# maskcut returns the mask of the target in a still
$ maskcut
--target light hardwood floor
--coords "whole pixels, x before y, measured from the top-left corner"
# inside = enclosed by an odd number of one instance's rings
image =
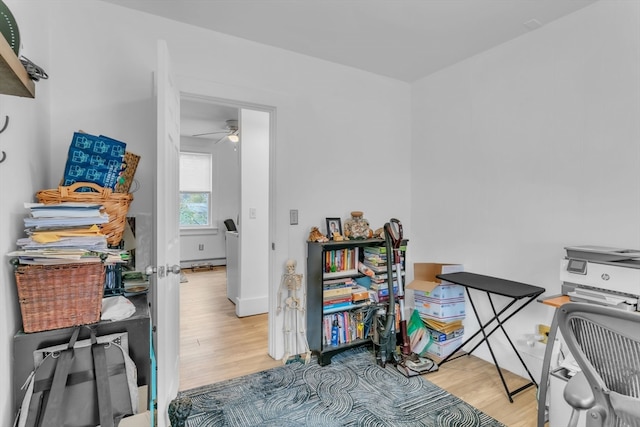
[[[226,280],[224,267],[216,267],[212,270],[196,272],[185,270],[189,283],[181,283],[181,340],[180,390],[185,390],[283,365],[281,361],[274,360],[267,353],[267,314],[240,318],[235,315],[235,306],[226,298]],[[536,427],[537,412],[536,389],[532,387],[516,395],[510,404],[494,365],[472,355],[462,357],[445,364],[436,372],[425,375],[425,378],[510,427]],[[527,382],[523,378],[503,370],[509,388],[514,389]]]

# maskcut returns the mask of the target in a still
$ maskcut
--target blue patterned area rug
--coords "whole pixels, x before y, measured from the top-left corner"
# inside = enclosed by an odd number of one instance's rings
[[[373,353],[367,348],[362,347],[341,353],[333,357],[330,365],[321,367],[314,358],[309,364],[294,363],[243,377],[181,392],[179,397],[189,396],[192,400],[193,408],[185,426],[192,427],[225,426],[243,427],[256,426],[282,427],[319,426],[393,426],[414,427],[418,426],[457,427],[506,427],[499,422],[419,376],[407,378],[389,363],[385,369],[377,365]]]

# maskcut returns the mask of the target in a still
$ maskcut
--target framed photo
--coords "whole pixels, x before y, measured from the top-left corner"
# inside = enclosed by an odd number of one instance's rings
[[[329,239],[333,239],[333,233],[336,232],[342,235],[342,231],[341,220],[340,218],[326,218],[327,236]]]

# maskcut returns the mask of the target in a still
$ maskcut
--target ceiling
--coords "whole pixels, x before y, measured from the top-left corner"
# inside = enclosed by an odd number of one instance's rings
[[[352,67],[406,82],[412,82],[469,57],[525,34],[599,0],[206,0],[102,0],[104,1],[245,39]],[[222,131],[230,111],[199,111],[196,105],[182,105],[184,118],[192,109],[194,114],[207,115],[212,124],[211,129],[192,128],[189,121],[183,121],[184,134],[214,131],[214,124]]]
[[[181,135],[186,136],[191,136],[213,132],[227,132],[226,120],[238,120],[239,112],[238,108],[213,103],[203,100],[182,99],[180,107],[181,123],[180,121]],[[217,133],[213,134],[196,136],[197,138],[218,141],[224,137],[225,133]]]
[[[205,0],[102,0],[115,4],[261,43],[360,69],[408,82],[412,82],[443,68],[514,38],[593,3],[598,0]]]

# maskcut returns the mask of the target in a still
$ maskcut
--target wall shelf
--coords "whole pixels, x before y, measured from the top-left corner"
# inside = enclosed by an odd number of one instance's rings
[[[30,79],[29,75],[20,61],[13,51],[4,37],[0,34],[0,94],[3,94],[24,97],[35,98],[35,85],[34,81]]]

